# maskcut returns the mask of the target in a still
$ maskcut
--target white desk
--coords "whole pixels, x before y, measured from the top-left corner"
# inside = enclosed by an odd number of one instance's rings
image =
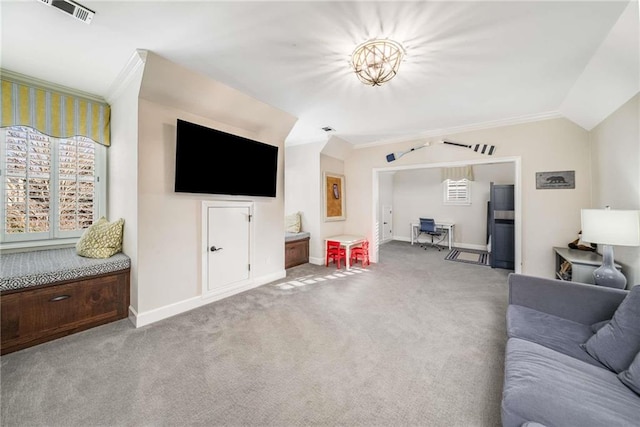
[[[448,247],[450,251],[452,247],[453,235],[455,224],[456,223],[435,221],[436,225],[436,228],[448,231],[447,232],[448,238]],[[410,234],[411,238],[411,242],[412,246],[417,240],[417,237],[419,233],[420,225],[419,223],[411,223]]]
[[[344,246],[346,250],[346,261],[345,263],[346,267],[346,271],[350,269],[350,254],[351,248],[364,242],[367,239],[363,236],[355,235],[338,235],[325,238],[325,265],[326,263],[326,241],[330,240],[340,242],[341,246]]]

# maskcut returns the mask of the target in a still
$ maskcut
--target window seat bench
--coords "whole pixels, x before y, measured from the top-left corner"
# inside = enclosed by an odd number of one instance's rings
[[[297,233],[285,232],[285,269],[309,262],[309,248],[310,232],[299,232]]]
[[[130,258],[121,252],[107,259],[85,258],[77,255],[74,248],[66,248],[6,254],[1,255],[0,270],[0,313],[1,333],[0,354],[5,354],[127,317],[130,297]]]

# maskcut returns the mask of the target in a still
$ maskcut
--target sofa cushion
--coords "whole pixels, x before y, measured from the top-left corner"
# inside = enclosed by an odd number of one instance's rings
[[[610,322],[610,319],[609,319],[598,322],[597,322],[591,325],[591,328],[594,334],[598,332],[598,330],[599,330]]]
[[[610,322],[601,329],[585,342],[584,348],[590,355],[613,371],[619,373],[627,369],[640,349],[640,286],[634,286],[621,303],[615,312]]]
[[[599,362],[591,357],[580,345],[594,335],[590,325],[586,325],[519,305],[510,304],[507,310],[507,333],[508,337],[524,339],[544,346],[597,366],[604,367]]]
[[[617,375],[621,382],[632,390],[637,394],[640,395],[640,351],[636,356],[631,364],[628,369]]]
[[[584,362],[538,344],[517,338],[511,338],[507,341],[505,360],[505,373],[502,404],[502,417],[503,427],[520,426],[527,422],[536,422],[549,426],[579,426],[583,427],[637,425],[638,417],[640,413],[640,400],[636,394],[620,382],[615,374],[608,370]]]
[[[122,252],[106,259],[97,259],[81,257],[76,254],[75,248],[63,248],[5,254],[1,254],[0,271],[0,291],[14,290],[43,285],[97,275],[105,274],[130,268],[131,264],[130,258]]]
[[[297,233],[285,232],[285,242],[289,242],[294,241],[303,240],[310,237],[310,232],[299,232]]]

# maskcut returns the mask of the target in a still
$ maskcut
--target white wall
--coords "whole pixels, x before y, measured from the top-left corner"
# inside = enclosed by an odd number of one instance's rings
[[[346,234],[345,229],[345,221],[325,221],[324,216],[324,193],[323,189],[324,181],[323,174],[327,172],[344,175],[345,173],[345,166],[343,160],[323,154],[320,154],[320,171],[319,175],[320,183],[318,187],[321,213],[320,239],[312,246],[310,246],[310,252],[315,257],[321,256],[324,263],[325,238],[334,235]],[[357,187],[351,186],[348,179],[345,176],[345,189],[344,198],[346,206],[345,213],[347,220],[353,213],[349,211],[349,199],[353,196],[352,192],[357,191]]]
[[[138,198],[137,194],[138,180],[138,95],[143,72],[143,59],[136,55],[133,59],[136,66],[129,74],[127,79],[110,100],[111,110],[111,145],[108,149],[108,188],[107,193],[108,219],[113,220],[124,217],[123,252],[129,256],[131,260],[130,291],[130,305],[136,311],[139,302],[138,291]]]
[[[253,282],[261,284],[284,276],[284,139],[295,122],[294,117],[153,54],[148,53],[140,93],[138,131],[138,269],[137,274],[138,290],[137,315],[156,319],[197,306],[202,291],[201,274],[202,241],[201,204],[202,200],[249,200],[254,202],[254,234],[251,273]],[[173,192],[176,122],[177,118],[263,142],[279,147],[277,198],[180,194]],[[242,167],[242,159],[229,159],[229,167]]]
[[[351,145],[336,137],[330,137],[325,140],[307,144],[291,146],[286,148],[285,170],[285,210],[287,214],[298,211],[302,212],[302,229],[311,233],[309,245],[309,262],[315,264],[324,264],[325,252],[325,238],[331,235],[342,234],[344,221],[325,221],[324,217],[323,184],[323,172],[331,172],[344,175],[344,164],[343,159],[353,151]],[[348,187],[346,193],[348,198]],[[345,186],[349,186],[346,181]]]
[[[417,222],[419,217],[431,217],[437,220],[455,223],[453,241],[456,246],[477,249],[486,249],[487,203],[489,199],[490,181],[499,184],[514,184],[514,168],[513,163],[499,163],[501,164],[473,165],[474,181],[470,182],[471,190],[471,205],[444,205],[443,200],[443,187],[440,168],[427,168],[396,171],[393,183],[394,229],[394,239],[410,241],[410,224]]]
[[[321,201],[317,196],[315,189],[321,188],[320,152],[325,142],[293,146],[285,148],[285,185],[284,189],[285,209],[285,214],[301,212],[301,229],[310,233],[310,262],[318,264],[323,263],[323,255],[318,248],[317,242],[321,241],[321,232],[322,212]]]
[[[640,95],[636,95],[591,131],[590,136],[592,155],[592,176],[593,198],[590,208],[602,208],[608,205],[613,209],[640,209]],[[615,246],[614,251],[615,261],[623,266],[623,271],[628,281],[627,287],[640,283],[640,247],[623,247]]]
[[[624,103],[640,90],[640,24],[640,13],[638,0],[629,1],[625,9],[593,55],[568,93],[559,110],[564,116],[590,131],[607,117],[612,114]]]
[[[547,277],[554,277],[553,246],[564,246],[575,239],[580,226],[580,209],[590,203],[590,162],[588,132],[565,119],[553,119],[535,122],[448,135],[448,139],[469,144],[486,143],[497,145],[497,150],[493,159],[521,157],[522,198],[522,272]],[[404,151],[425,141],[410,141],[402,143],[356,149],[345,161],[346,180],[348,192],[346,201],[348,216],[343,228],[350,233],[367,235],[370,239],[376,227],[373,223],[372,194],[373,169],[390,168],[385,156],[391,152]],[[481,154],[462,148],[436,144],[425,149],[417,151],[394,162],[394,166],[410,166],[463,161],[484,158]],[[535,173],[543,171],[558,171],[575,170],[576,188],[569,190],[535,190]]]
[[[380,211],[378,215],[381,220],[384,214],[381,209],[385,206],[392,206],[391,227],[391,239],[395,239],[398,228],[395,219],[396,216],[394,202],[394,176],[396,172],[390,172],[388,173],[382,173],[378,175],[378,198],[379,202],[378,204]],[[380,224],[380,228],[376,232],[378,235],[378,241],[382,241],[384,237],[382,234],[384,225]]]

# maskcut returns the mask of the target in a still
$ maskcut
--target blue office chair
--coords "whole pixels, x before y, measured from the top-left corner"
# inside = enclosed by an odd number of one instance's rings
[[[437,229],[434,219],[430,218],[419,218],[420,222],[420,226],[417,238],[416,239],[418,243],[420,243],[419,239],[421,234],[426,234],[431,237],[430,245],[427,245],[427,242],[419,245],[426,250],[429,246],[437,248],[439,252],[442,248],[436,244],[440,242],[434,242],[434,237],[440,237],[443,233]]]

